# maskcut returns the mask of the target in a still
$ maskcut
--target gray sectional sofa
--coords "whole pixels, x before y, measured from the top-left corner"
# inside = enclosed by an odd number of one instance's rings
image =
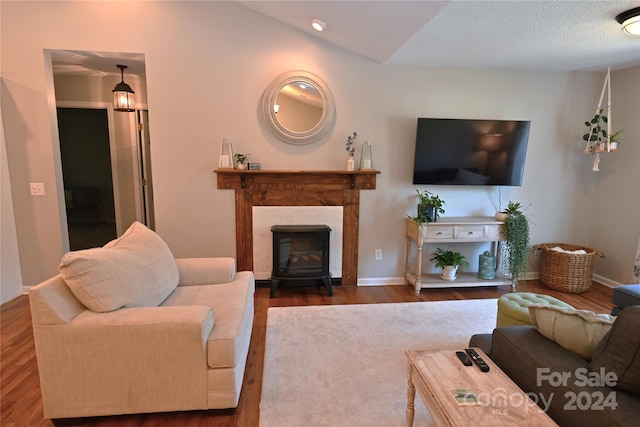
[[[469,346],[482,348],[490,357],[521,389],[530,394],[559,426],[573,426],[616,427],[640,425],[640,326],[640,306],[631,306],[621,311],[610,330],[599,343],[593,353],[590,361],[548,339],[531,326],[514,326],[495,329],[492,334],[473,335]]]

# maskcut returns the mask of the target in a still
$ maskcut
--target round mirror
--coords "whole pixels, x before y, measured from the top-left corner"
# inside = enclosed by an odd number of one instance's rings
[[[333,126],[335,121],[335,108],[330,90],[322,80],[313,74],[302,71],[291,71],[278,76],[267,88],[263,96],[263,114],[267,125],[273,134],[285,142],[296,144],[306,144],[316,141],[326,134]]]

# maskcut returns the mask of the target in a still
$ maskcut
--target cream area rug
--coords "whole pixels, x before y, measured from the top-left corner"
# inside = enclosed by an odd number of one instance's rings
[[[298,307],[276,307],[268,309],[264,368],[260,409],[260,427],[368,426],[390,427],[406,425],[405,413],[407,400],[407,362],[404,350],[445,349],[458,350],[467,347],[470,337],[477,333],[490,333],[496,325],[497,299],[451,301]],[[420,397],[416,394],[414,426],[435,426]]]

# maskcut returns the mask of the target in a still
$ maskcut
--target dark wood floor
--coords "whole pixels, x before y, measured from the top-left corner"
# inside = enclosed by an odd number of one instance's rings
[[[242,392],[238,408],[233,411],[197,411],[174,413],[127,415],[86,419],[83,425],[90,426],[148,427],[161,426],[210,427],[225,426],[250,427],[258,425],[265,341],[267,308],[274,306],[284,306],[382,303],[496,298],[510,291],[510,287],[463,288],[455,289],[423,289],[419,298],[415,296],[410,286],[380,286],[376,287],[334,287],[334,297],[327,297],[323,290],[311,288],[278,290],[278,297],[270,300],[268,288],[259,288],[256,292],[254,328]],[[50,420],[43,419],[43,414],[28,298],[22,296],[1,306],[0,385],[0,423],[2,427],[25,426],[52,426]],[[595,283],[588,292],[580,294],[569,294],[552,291],[536,281],[527,281],[527,291],[552,295],[580,309],[588,309],[600,313],[608,313],[611,308],[612,289]]]

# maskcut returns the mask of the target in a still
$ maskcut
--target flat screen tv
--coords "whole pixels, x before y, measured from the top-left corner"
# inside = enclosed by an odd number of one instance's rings
[[[531,121],[457,119],[445,118],[418,118],[417,125],[413,179],[413,184],[448,185],[481,185],[504,186],[521,186],[523,175]]]

